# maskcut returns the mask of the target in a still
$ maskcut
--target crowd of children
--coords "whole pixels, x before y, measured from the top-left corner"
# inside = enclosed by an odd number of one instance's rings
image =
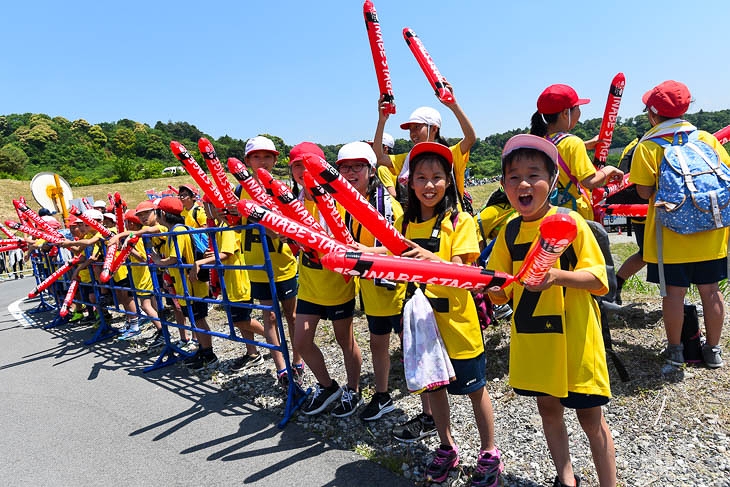
[[[354,142],[343,145],[333,163],[343,177],[407,239],[406,258],[472,265],[485,247],[493,245],[486,268],[517,275],[543,219],[562,208],[578,225],[569,258],[559,260],[538,285],[513,284],[486,289],[494,304],[512,309],[509,380],[517,395],[535,397],[548,448],[556,468],[555,487],[579,485],[580,479],[571,466],[564,411],[573,408],[588,439],[600,486],[616,485],[616,463],[612,437],[601,408],[612,396],[596,298],[609,292],[606,262],[589,223],[594,217],[591,191],[624,175],[616,166],[594,167],[587,153],[598,139],[585,142],[570,133],[580,118],[580,106],[586,103],[569,85],[550,85],[539,95],[529,134],[516,135],[507,142],[502,153],[502,187],[475,217],[465,210],[464,173],[477,135],[457,101],[448,105],[460,126],[464,137],[450,148],[441,136],[442,116],[432,107],[418,107],[400,127],[408,131],[413,148],[406,154],[391,154],[394,138],[384,132],[388,116],[379,100],[377,125],[372,143]],[[198,203],[194,186],[182,185],[177,196],[143,202],[125,213],[126,231],[107,239],[107,243],[132,242],[131,262],[152,262],[173,295],[188,297],[192,314],[185,313],[186,299],[174,298],[175,321],[182,326],[188,318],[197,330],[207,330],[209,285],[204,266],[219,261],[234,268],[223,271],[222,299],[232,304],[228,319],[245,339],[261,335],[272,345],[280,344],[274,312],[265,312],[261,323],[250,315],[253,301],[273,305],[267,273],[260,270],[245,271],[240,265],[261,265],[266,253],[271,261],[277,295],[291,336],[293,377],[289,377],[281,352],[271,352],[279,384],[303,383],[305,363],[315,380],[313,390],[300,409],[305,415],[351,416],[364,403],[360,389],[362,356],[352,328],[358,294],[368,326],[376,391],[358,416],[372,422],[395,410],[389,391],[391,334],[403,334],[403,306],[419,289],[427,299],[453,372],[450,382],[422,392],[422,413],[392,430],[395,438],[409,443],[437,433],[440,444],[426,470],[427,480],[440,483],[459,462],[459,449],[450,430],[449,394],[466,395],[470,399],[481,444],[470,481],[474,487],[497,485],[504,467],[495,436],[495,417],[486,384],[486,350],[472,292],[452,287],[350,278],[325,268],[311,252],[293,253],[289,240],[268,232],[268,253],[262,248],[260,235],[252,230],[216,232],[216,252],[196,257],[188,229],[211,225],[226,227],[226,213],[209,202]],[[681,237],[664,228],[667,295],[662,303],[668,342],[667,361],[674,366],[683,363],[680,337],[683,299],[690,284],[697,284],[705,311],[707,341],[702,351],[708,367],[722,367],[720,338],[725,306],[717,282],[727,277],[727,228]],[[652,129],[636,145],[630,178],[650,204],[636,269],[649,262],[648,281],[659,282],[653,202],[663,153],[654,136],[672,140],[677,132],[695,133],[696,129],[682,119],[691,98],[685,85],[673,81],[660,84],[643,96]],[[161,324],[151,296],[152,278],[147,266],[121,267],[113,277],[115,284],[136,289],[137,302],[128,291],[117,292],[116,299],[128,313],[122,340],[139,335],[135,306],[136,301],[158,331],[147,343],[151,347],[162,346]],[[94,303],[90,264],[100,259],[102,235],[74,216],[67,223],[74,237],[59,245],[85,257],[72,274],[79,281],[92,321],[110,298],[102,291],[100,303]],[[322,227],[328,228],[306,179],[306,156],[326,157],[316,144],[302,141],[288,153],[294,194]],[[212,367],[218,362],[210,335],[180,329],[179,349],[189,355],[185,361],[194,371]],[[345,383],[341,385],[331,375],[316,339],[318,322],[330,319],[345,369]],[[271,170],[280,154],[270,139],[258,135],[247,141],[244,160],[255,178],[257,169]],[[339,212],[355,243],[352,248],[365,252],[388,254],[370,230],[338,205]],[[264,361],[254,345],[250,343],[232,368],[239,371]],[[713,136],[699,130],[699,139],[713,148],[723,163],[730,166],[730,157]],[[113,228],[115,215],[103,208],[86,210],[86,216]],[[148,247],[131,238],[147,235]],[[239,197],[249,196],[239,187]]]

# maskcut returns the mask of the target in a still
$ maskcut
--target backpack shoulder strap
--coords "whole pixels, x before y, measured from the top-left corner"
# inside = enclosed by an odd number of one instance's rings
[[[505,241],[512,260],[515,260],[514,252],[515,250],[515,242],[521,226],[522,218],[523,217],[519,216],[507,223],[505,230]]]

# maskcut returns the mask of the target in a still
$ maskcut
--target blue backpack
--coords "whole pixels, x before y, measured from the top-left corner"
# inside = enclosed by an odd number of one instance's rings
[[[698,139],[697,131],[690,132],[676,132],[671,143],[660,137],[650,139],[664,148],[664,156],[661,163],[657,194],[655,198],[656,218],[661,225],[677,233],[684,234],[691,234],[730,226],[730,169],[720,160],[718,155],[710,145]]]

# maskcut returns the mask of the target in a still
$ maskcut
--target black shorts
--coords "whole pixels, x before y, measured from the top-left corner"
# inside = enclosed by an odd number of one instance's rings
[[[194,320],[205,318],[208,316],[208,303],[204,302],[195,301],[191,301],[190,304],[192,309],[193,315]]]
[[[638,254],[643,257],[644,249],[644,238],[645,222],[638,223],[632,220],[632,231],[634,232],[635,240],[639,249]]]
[[[121,288],[128,288],[126,291],[122,289],[117,289],[114,291],[119,291],[126,292],[128,297],[129,296],[133,296],[133,291],[129,290],[131,289],[131,285],[130,281],[129,276],[125,277],[125,278],[118,281],[114,279],[113,278],[114,284],[115,286]]]
[[[558,398],[564,407],[572,409],[587,409],[602,406],[609,402],[609,398],[605,396],[593,395],[568,392],[568,397],[562,398]],[[519,395],[531,397],[550,396],[549,394],[533,391],[513,388],[514,392]]]
[[[297,296],[298,288],[298,279],[296,276],[284,281],[276,282],[275,285],[278,301],[283,301]],[[265,283],[251,282],[251,295],[253,299],[267,301],[272,301],[271,291],[269,283]]]
[[[679,287],[687,288],[692,284],[700,285],[717,283],[727,277],[727,258],[699,262],[679,264],[664,264],[664,271],[667,285]],[[647,266],[647,282],[659,283],[658,264],[649,263]]]
[[[233,323],[246,322],[251,321],[252,308],[247,306],[238,306],[241,304],[247,304],[249,305],[253,303],[253,300],[246,300],[248,301],[232,302],[230,304],[231,319]]]
[[[333,321],[352,318],[354,314],[355,304],[355,298],[341,305],[330,306],[320,305],[299,299],[297,302],[296,313],[298,315],[316,315],[323,319],[328,319]]]
[[[400,315],[388,316],[367,316],[368,326],[370,332],[374,335],[388,335],[392,331],[396,333],[401,333],[403,328],[402,321],[402,316]]]
[[[484,352],[478,356],[470,359],[450,359],[455,373],[456,379],[447,385],[426,392],[434,392],[445,387],[448,393],[454,395],[468,395],[486,386],[486,356]]]

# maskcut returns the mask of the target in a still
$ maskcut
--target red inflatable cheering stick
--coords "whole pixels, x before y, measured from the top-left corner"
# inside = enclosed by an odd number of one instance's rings
[[[170,141],[170,147],[174,155],[182,164],[186,170],[192,177],[199,186],[210,198],[216,208],[225,208],[225,203],[224,198],[219,190],[210,180],[203,169],[198,164],[185,147],[177,141]]]
[[[232,157],[227,159],[227,165],[229,170],[252,199],[258,203],[271,209],[277,208],[271,197],[257,180],[253,176],[248,170],[244,163],[238,159]]]
[[[567,214],[557,213],[544,218],[539,227],[540,234],[533,243],[524,260],[521,268],[514,278],[525,285],[536,286],[541,284],[549,270],[560,257],[563,252],[573,241],[577,234],[577,228],[575,220]]]
[[[56,236],[48,233],[40,229],[34,228],[29,226],[15,221],[8,220],[4,222],[7,226],[14,230],[23,232],[34,237],[45,240],[50,243],[57,244],[65,241],[65,238]]]
[[[102,266],[102,270],[100,274],[100,279],[102,283],[108,282],[111,278],[113,274],[111,270],[112,265],[115,259],[118,244],[114,243],[107,246],[106,251],[105,258]]]
[[[36,286],[28,295],[29,300],[30,299],[34,298],[49,287],[55,282],[64,274],[79,262],[82,257],[81,255],[77,255],[70,261],[61,266],[43,281]]]
[[[383,111],[389,114],[395,114],[396,110],[390,74],[385,53],[384,44],[377,13],[373,4],[370,0],[365,0],[363,7],[363,11],[367,33],[374,63],[380,94],[384,102]]]
[[[311,193],[316,205],[335,239],[347,245],[351,245],[356,243],[344,222],[338,210],[336,202],[333,197],[318,184],[310,173],[304,172],[304,183]]]
[[[333,191],[333,196],[354,218],[368,229],[378,241],[395,255],[400,255],[409,249],[403,236],[358,192],[339,172],[320,157],[313,154],[307,154],[302,158],[305,166],[319,184],[329,184]]]
[[[63,236],[54,228],[53,228],[34,211],[23,201],[19,200],[12,200],[17,212],[21,215],[23,220],[30,223],[37,228],[55,236],[63,238]]]
[[[357,275],[367,279],[383,279],[431,284],[467,289],[483,286],[487,287],[494,286],[504,287],[513,281],[513,277],[505,273],[487,270],[479,267],[446,262],[439,262],[387,255],[373,254],[347,250],[326,254],[321,259],[322,265],[335,272],[350,275]]]
[[[81,212],[79,209],[72,205],[69,212],[100,233],[104,238],[108,238],[112,236],[112,232],[108,228],[104,227],[102,223],[98,221],[88,217],[85,213]]]
[[[126,203],[123,201],[119,192],[115,192],[113,196],[114,202],[114,208],[116,219],[116,227],[118,232],[120,233],[124,231],[124,213],[126,210]]]
[[[420,39],[411,28],[403,28],[403,36],[406,42],[435,92],[440,101],[448,105],[453,104],[455,100],[454,96],[446,86],[445,79],[441,74]]]
[[[126,260],[131,253],[134,247],[140,238],[137,234],[128,239],[124,246],[116,255],[113,259],[108,270],[109,276],[113,275]],[[109,279],[104,280],[104,273],[103,270],[101,276],[103,282],[107,282]]]
[[[328,236],[314,230],[282,215],[279,215],[273,211],[250,200],[240,200],[237,206],[240,214],[249,219],[249,221],[257,222],[270,230],[300,243],[304,246],[314,249],[318,253],[323,254],[340,250],[348,250],[345,246]]]
[[[59,314],[61,318],[65,318],[68,314],[72,303],[79,286],[79,280],[73,280],[70,285],[64,300],[60,309]]]
[[[599,168],[604,167],[606,164],[614,130],[617,122],[619,109],[626,81],[623,73],[616,74],[611,83],[599,134],[599,142],[595,145],[594,165]]]
[[[213,179],[219,190],[225,205],[235,205],[238,201],[234,191],[234,187],[227,178],[224,170],[214,148],[207,138],[200,138],[198,144],[199,149],[204,159]],[[234,215],[226,215],[227,220],[230,225],[236,225],[240,222],[239,218]]]
[[[718,140],[723,145],[729,142],[730,142],[730,125],[729,125],[718,131],[713,134]]]

